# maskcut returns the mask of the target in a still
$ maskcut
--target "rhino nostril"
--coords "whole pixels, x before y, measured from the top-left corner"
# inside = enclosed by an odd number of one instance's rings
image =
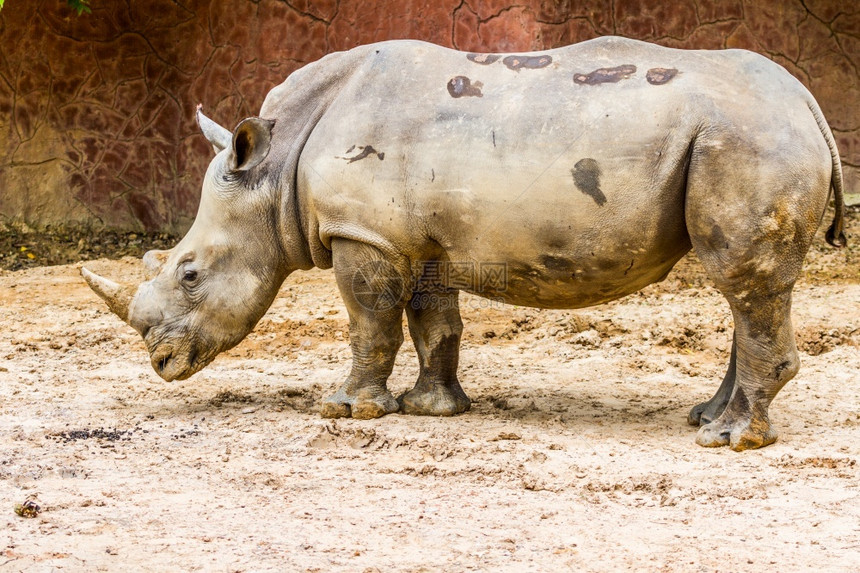
[[[167,365],[171,357],[171,355],[167,355],[163,357],[162,357],[158,364],[158,368],[159,372],[163,372]]]

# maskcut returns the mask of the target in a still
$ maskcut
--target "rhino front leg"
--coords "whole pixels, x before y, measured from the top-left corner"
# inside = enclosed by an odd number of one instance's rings
[[[378,249],[358,242],[338,239],[332,243],[333,262],[337,283],[350,318],[350,344],[352,352],[352,368],[346,380],[334,394],[323,401],[321,415],[327,418],[349,417],[361,419],[375,418],[398,411],[399,405],[386,386],[392,370],[397,352],[403,342],[402,323],[403,310],[409,293],[407,286],[409,280],[408,263],[405,270],[386,259]]]
[[[736,374],[737,348],[735,335],[732,343],[729,366],[722,382],[715,394],[710,400],[699,404],[693,407],[688,416],[688,424],[695,426],[704,425],[708,424],[717,418],[724,410],[729,401],[735,386]]]
[[[419,358],[419,377],[414,387],[398,398],[403,413],[417,415],[450,416],[464,412],[470,408],[471,402],[460,386],[457,375],[459,348],[463,326],[460,318],[458,300],[459,290],[445,292],[415,293],[406,309],[410,334]]]

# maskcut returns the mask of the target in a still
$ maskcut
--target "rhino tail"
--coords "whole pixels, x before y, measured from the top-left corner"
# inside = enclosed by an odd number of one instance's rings
[[[843,230],[844,226],[844,212],[845,208],[842,169],[839,153],[831,130],[824,117],[820,108],[815,100],[810,98],[808,105],[830,150],[832,165],[832,170],[830,186],[834,193],[834,201],[835,211],[833,220],[825,235],[825,239],[830,245],[840,248],[847,246],[847,240]]]

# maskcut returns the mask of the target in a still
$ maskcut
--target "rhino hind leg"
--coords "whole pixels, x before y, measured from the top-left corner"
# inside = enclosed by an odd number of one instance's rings
[[[398,400],[402,413],[416,415],[451,416],[470,410],[471,402],[461,387],[457,375],[459,348],[463,326],[459,312],[458,299],[459,291],[429,293],[415,292],[406,310],[410,334],[419,358],[419,377],[413,388],[400,396]]]
[[[695,426],[705,425],[712,422],[722,414],[734,390],[736,378],[736,337],[733,337],[729,366],[722,382],[715,394],[710,400],[699,404],[693,407],[688,416],[688,424]]]
[[[712,447],[727,445],[737,451],[767,446],[778,438],[769,418],[768,407],[779,391],[799,370],[799,362],[790,315],[792,287],[800,272],[800,265],[814,228],[798,233],[803,227],[791,223],[768,234],[758,234],[756,223],[741,220],[731,232],[732,241],[720,241],[723,246],[717,246],[691,233],[696,251],[706,270],[729,303],[735,323],[733,369],[731,363],[723,383],[713,399],[699,412],[699,407],[694,408],[690,416],[692,422],[698,414],[701,425],[695,441],[701,446]],[[721,223],[728,228],[734,222],[726,220]],[[782,233],[794,233],[789,241]],[[724,408],[719,411],[728,393],[728,398]]]
[[[701,423],[706,414],[716,414],[721,400],[729,393],[725,408],[711,421],[700,426],[695,442],[703,446],[728,446],[737,451],[765,446],[778,439],[769,419],[768,407],[779,391],[799,371],[799,361],[790,314],[793,288],[828,200],[832,161],[815,122],[800,113],[790,121],[765,114],[765,123],[749,125],[751,116],[744,113],[741,118],[700,132],[691,151],[687,177],[685,220],[692,244],[707,273],[728,302],[734,319],[734,381],[729,394],[730,372],[714,399],[698,416]],[[789,136],[793,145],[774,147],[774,141],[782,141]],[[694,420],[699,408],[690,413]]]
[[[349,330],[352,355],[352,368],[347,378],[335,393],[322,401],[321,416],[327,418],[350,417],[360,419],[371,419],[398,411],[399,405],[387,387],[387,380],[392,371],[397,353],[403,341],[402,316],[408,294],[404,287],[408,281],[408,272],[402,272],[393,264],[387,261],[378,250],[365,244],[344,240],[334,240],[332,247],[333,263],[338,287],[348,311],[350,322]]]
[[[774,262],[771,256],[779,257],[766,241],[756,243],[758,255],[743,254],[733,261],[728,257],[713,257],[714,252],[697,246],[697,252],[705,268],[729,303],[735,323],[734,354],[734,370],[731,364],[721,387],[700,414],[700,426],[696,439],[697,444],[707,447],[727,446],[737,451],[762,447],[777,441],[777,433],[769,420],[768,407],[779,391],[799,371],[799,362],[790,315],[792,286],[799,273],[799,265],[790,260]],[[720,413],[721,403],[727,393],[729,398]],[[714,419],[708,423],[707,417],[714,415]],[[695,416],[695,407],[690,418]]]
[[[737,451],[761,447],[777,441],[777,433],[770,423],[768,412],[769,405],[778,392],[799,371],[799,361],[790,316],[791,292],[787,291],[774,296],[756,298],[742,303],[731,296],[730,301],[735,318],[737,342],[736,381],[730,397],[723,411],[715,420],[700,427],[696,440],[699,445],[709,447],[727,445]]]

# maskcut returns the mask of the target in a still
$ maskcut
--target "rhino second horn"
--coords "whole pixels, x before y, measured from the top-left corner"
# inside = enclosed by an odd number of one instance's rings
[[[199,126],[203,134],[213,147],[216,153],[232,145],[233,133],[215,122],[203,114],[202,109],[202,104],[198,104],[196,112],[196,118]]]
[[[149,279],[153,278],[158,273],[165,263],[171,252],[170,250],[150,250],[145,253],[142,259]]]
[[[119,284],[93,273],[87,269],[82,267],[80,272],[92,290],[102,298],[107,304],[110,310],[120,317],[123,321],[128,322],[129,308],[132,298],[133,288]]]

